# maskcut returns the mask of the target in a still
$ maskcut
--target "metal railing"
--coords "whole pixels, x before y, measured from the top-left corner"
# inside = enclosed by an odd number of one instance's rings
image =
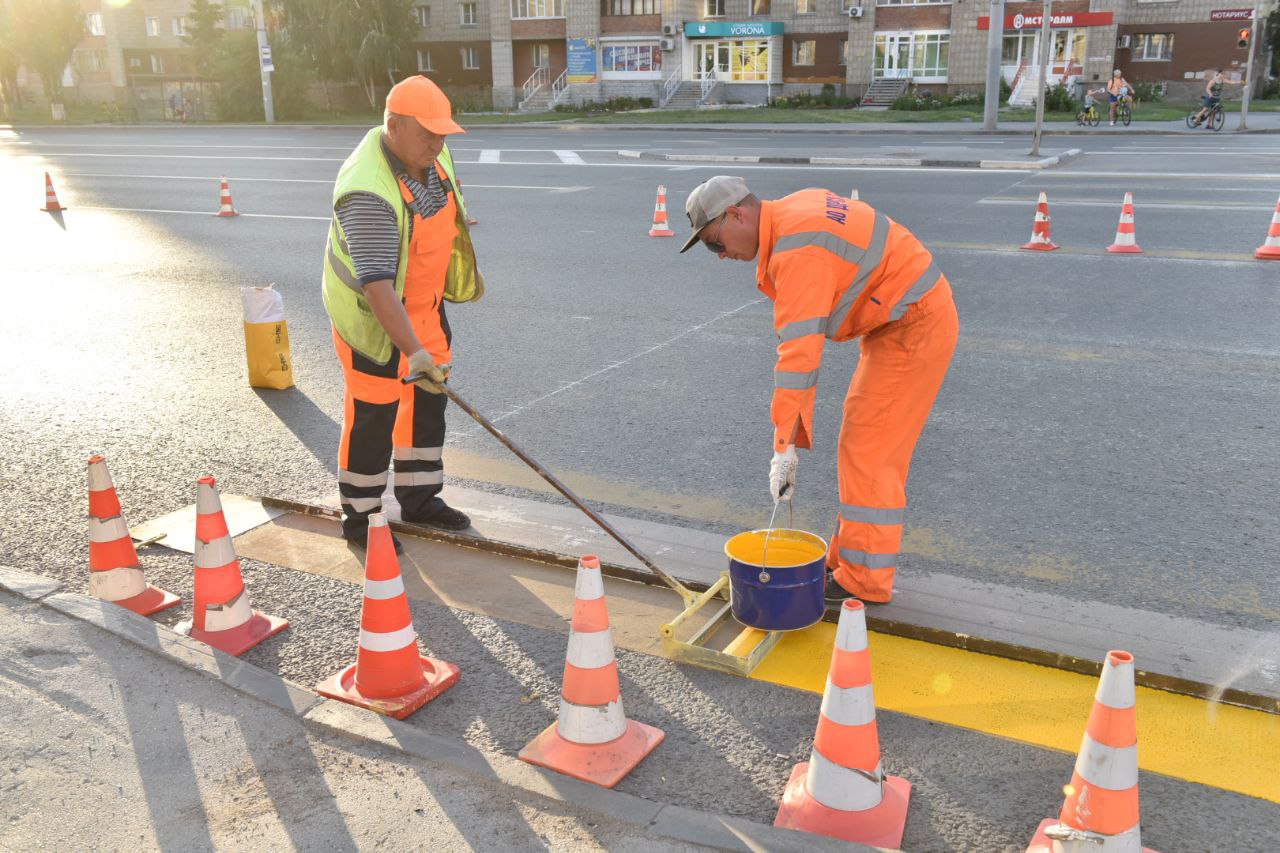
[[[538,67],[524,83],[522,87],[522,97],[518,109],[524,109],[526,104],[545,86],[550,82],[550,69],[546,67]]]
[[[700,95],[698,102],[699,107],[703,104],[719,82],[714,75],[708,75],[701,80]]]
[[[681,67],[678,62],[675,67],[663,82],[663,88],[659,106],[664,108],[674,96],[680,85],[681,81]]]
[[[567,73],[567,67],[551,84],[551,91],[550,106],[554,108],[564,97],[568,90]]]

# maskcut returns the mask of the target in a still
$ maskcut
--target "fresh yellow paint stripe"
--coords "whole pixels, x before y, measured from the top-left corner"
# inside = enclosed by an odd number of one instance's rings
[[[873,632],[869,640],[877,707],[1071,753],[1078,750],[1098,681],[1093,677]],[[1140,687],[1136,688],[1140,768],[1280,804],[1280,716]],[[787,634],[751,676],[757,679],[821,694],[824,687],[836,629],[834,624],[821,623],[809,629]]]

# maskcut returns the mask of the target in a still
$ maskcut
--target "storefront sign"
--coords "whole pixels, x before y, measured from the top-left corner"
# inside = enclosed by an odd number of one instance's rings
[[[1247,21],[1252,20],[1253,9],[1222,9],[1211,11],[1210,18],[1211,21]]]
[[[569,38],[567,42],[567,83],[591,83],[596,81],[598,76],[597,67],[596,40],[592,38]]]
[[[784,31],[784,24],[780,22],[744,22],[740,23],[726,22],[686,22],[684,31],[685,35],[693,38],[716,37],[762,37],[782,35]]]
[[[1077,12],[1073,13],[1051,14],[1050,27],[1083,27],[1108,25],[1113,22],[1114,16],[1112,12]],[[1003,28],[1017,30],[1040,28],[1042,24],[1043,11],[1032,14],[1017,13],[1013,15],[1005,15]],[[977,24],[979,30],[989,30],[990,16],[979,16]]]

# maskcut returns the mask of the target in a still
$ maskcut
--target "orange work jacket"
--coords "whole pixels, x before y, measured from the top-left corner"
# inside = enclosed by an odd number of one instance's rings
[[[846,341],[855,339],[897,319],[942,278],[930,254],[907,229],[863,203],[843,198],[823,189],[806,189],[777,200],[761,202],[757,279],[759,289],[774,302],[774,327],[779,339],[771,415],[775,427],[774,446],[778,451],[793,443],[800,448],[812,447],[812,418],[819,369],[825,340]]]

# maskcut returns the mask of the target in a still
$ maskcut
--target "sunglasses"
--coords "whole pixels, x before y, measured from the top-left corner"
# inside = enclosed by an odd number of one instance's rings
[[[704,240],[703,245],[710,251],[717,255],[721,253],[725,252],[725,246],[719,242],[720,234],[723,228],[724,216],[723,214],[719,218],[720,226],[717,231],[716,240]]]

